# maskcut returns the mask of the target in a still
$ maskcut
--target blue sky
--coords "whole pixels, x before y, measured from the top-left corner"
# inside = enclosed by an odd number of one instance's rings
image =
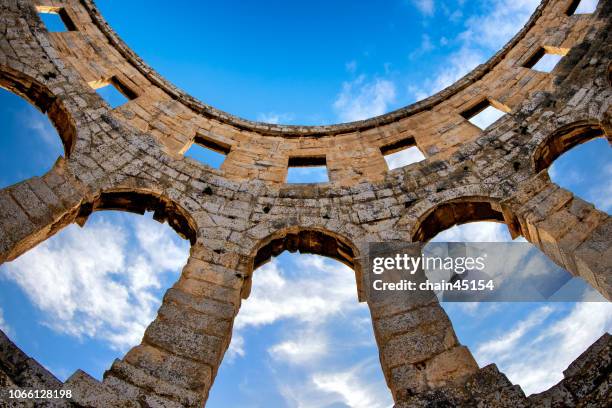
[[[530,0],[458,1],[399,0],[375,7],[367,2],[232,2],[183,2],[168,8],[146,2],[100,1],[101,12],[133,49],[168,79],[205,102],[250,119],[295,123],[328,123],[358,119],[392,110],[441,89],[487,58],[518,30],[538,3]],[[73,224],[19,258],[0,267],[0,325],[18,345],[64,380],[79,367],[99,378],[111,362],[139,342],[145,327],[154,317],[164,290],[174,283],[188,255],[188,244],[167,227],[146,216],[107,212],[94,214],[83,229]],[[367,307],[357,302],[353,271],[337,262],[319,257],[285,253],[255,272],[252,295],[244,302],[236,323],[233,341],[208,400],[211,407],[386,407],[392,404],[381,373]],[[493,361],[528,393],[542,390],[558,381],[567,364],[612,325],[612,315],[609,303],[444,304],[461,342],[469,346],[481,366]],[[63,152],[59,138],[45,116],[18,97],[0,89],[0,188],[46,172]],[[577,147],[556,161],[550,172],[553,180],[605,211],[612,209],[612,151],[602,139]],[[507,241],[510,235],[502,224],[476,223],[449,229],[436,240]],[[306,172],[292,181],[319,180],[320,174]],[[421,159],[412,151],[410,160]]]

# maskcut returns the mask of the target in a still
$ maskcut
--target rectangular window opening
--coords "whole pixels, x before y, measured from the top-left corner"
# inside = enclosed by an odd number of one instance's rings
[[[416,140],[412,137],[407,137],[409,138],[402,139],[394,143],[384,146],[380,148],[389,169],[391,170],[409,165],[424,160],[425,157],[421,151],[416,145]]]
[[[569,16],[577,14],[589,14],[594,13],[596,9],[598,4],[598,0],[573,0],[565,13]]]
[[[462,112],[461,115],[472,124],[484,130],[506,114],[510,109],[496,102],[495,107],[489,99],[484,99],[470,108]]]
[[[540,47],[523,65],[523,67],[547,73],[551,72],[563,57],[565,54],[564,50],[556,49],[555,48],[555,52],[548,52],[546,48]]]
[[[91,81],[89,84],[113,109],[124,104],[130,100],[136,99],[139,96],[127,86],[115,77],[113,77],[106,81]]]
[[[37,6],[36,8],[42,21],[49,32],[56,32],[77,31],[76,25],[73,22],[64,8],[60,7],[44,6]]]
[[[203,136],[197,135],[193,143],[184,155],[216,169],[220,168],[230,150],[230,146],[213,140]]]
[[[326,156],[295,156],[289,158],[286,183],[324,183],[329,182],[326,160]]]

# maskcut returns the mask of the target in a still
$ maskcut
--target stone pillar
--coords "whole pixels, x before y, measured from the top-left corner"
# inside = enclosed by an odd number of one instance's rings
[[[233,269],[218,263],[219,255],[206,250],[198,243],[192,248],[189,260],[176,284],[165,295],[157,317],[147,329],[141,344],[130,350],[122,360],[116,360],[104,376],[104,384],[131,400],[141,400],[152,406],[175,407],[201,407],[205,402],[223,356],[230,342],[233,321],[240,307],[240,293],[243,283],[242,276]]]
[[[466,378],[478,370],[478,366],[470,352],[466,347],[459,344],[450,321],[448,317],[437,301],[431,303],[407,308],[369,304],[382,367],[388,385],[396,402],[431,389],[454,384]]]
[[[371,315],[381,363],[387,384],[391,390],[395,401],[400,402],[412,396],[440,387],[457,385],[478,371],[478,365],[468,349],[459,343],[449,319],[433,293],[420,291],[416,293],[404,291],[387,291],[376,294],[371,293],[366,287],[367,301]],[[391,280],[398,281],[404,277],[400,272]],[[370,277],[365,277],[364,284],[370,286]],[[417,272],[424,281],[424,274],[421,270]],[[411,248],[416,257],[421,252]]]
[[[553,261],[564,268],[573,275],[584,279],[609,300],[612,300],[612,269],[609,262],[612,257],[612,218],[607,214],[598,210],[591,204],[575,196],[570,192],[551,182],[545,170],[524,185],[514,196],[502,203],[504,216],[513,236],[523,235],[528,241],[535,245]]]
[[[64,159],[60,158],[49,172],[41,177],[34,177],[24,181],[0,190],[0,264],[12,260],[52,235],[75,220],[77,216],[85,195],[78,183],[66,170]]]

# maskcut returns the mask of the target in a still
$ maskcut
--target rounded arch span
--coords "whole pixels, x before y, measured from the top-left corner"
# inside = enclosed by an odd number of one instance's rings
[[[75,143],[77,133],[75,120],[66,107],[60,98],[54,95],[49,88],[37,80],[25,74],[3,65],[0,65],[0,87],[5,89],[23,98],[38,109],[47,116],[57,131],[61,139],[64,149],[65,156],[69,158]]]
[[[412,231],[411,238],[413,242],[426,242],[430,240],[439,233],[453,226],[472,222],[489,221],[505,223],[504,215],[499,204],[499,200],[491,197],[474,196],[470,197],[463,197],[450,200],[439,203],[432,207],[421,216]]]
[[[356,279],[358,298],[362,301],[362,268],[360,260],[360,252],[356,245],[347,237],[324,228],[292,226],[281,229],[272,233],[266,237],[259,240],[250,253],[250,273],[285,251],[319,255],[337,260],[354,270]],[[243,299],[249,296],[251,279],[243,291]]]
[[[535,172],[538,173],[549,168],[557,158],[579,144],[585,143],[593,139],[600,137],[605,137],[612,146],[612,135],[608,134],[605,129],[600,123],[592,121],[578,121],[564,126],[556,130],[546,137],[539,143],[534,152],[532,157],[532,161]]]
[[[161,223],[167,222],[169,226],[175,230],[179,236],[190,241],[191,245],[194,245],[197,239],[197,224],[184,208],[167,197],[161,194],[143,190],[125,189],[127,190],[111,190],[102,192],[93,200],[82,205],[77,216],[76,221],[79,225],[84,225],[90,214],[95,211],[111,210],[124,211],[139,214],[143,214],[149,211],[153,212],[153,219]]]

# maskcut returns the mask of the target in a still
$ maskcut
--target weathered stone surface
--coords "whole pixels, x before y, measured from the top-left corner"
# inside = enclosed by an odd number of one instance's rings
[[[483,220],[505,222],[514,236],[522,235],[560,265],[586,280],[610,300],[612,296],[611,217],[551,182],[546,170],[559,155],[576,145],[600,136],[610,138],[612,0],[601,0],[593,15],[571,16],[569,0],[544,0],[523,29],[487,62],[436,95],[396,111],[364,121],[327,126],[290,126],[252,122],[225,113],[194,99],[165,80],[129,49],[106,23],[91,0],[18,1],[0,0],[0,86],[21,95],[47,114],[59,132],[66,152],[48,173],[0,191],[0,263],[13,259],[71,223],[85,224],[91,212],[112,209],[141,213],[150,211],[192,244],[192,252],[178,282],[166,293],[162,307],[142,341],[108,370],[102,383],[78,371],[64,385],[13,346],[4,336],[0,338],[0,377],[2,388],[45,385],[75,389],[72,405],[98,407],[154,407],[199,406],[204,403],[231,337],[232,324],[243,299],[249,296],[254,270],[285,250],[329,256],[355,269],[357,298],[366,300],[362,272],[366,243],[376,241],[427,240],[455,224]],[[528,398],[492,365],[478,370],[469,351],[458,343],[451,324],[438,304],[400,298],[369,304],[385,377],[398,407],[434,407],[609,406],[609,338],[600,341],[567,370],[565,380],[547,392]],[[331,182],[318,185],[285,185],[288,163],[325,160]],[[428,157],[424,161],[389,171],[383,155],[414,144]],[[227,154],[220,169],[213,169],[182,155],[195,142]],[[482,132],[465,120],[484,103],[502,109],[509,114]],[[36,8],[61,12],[71,26],[68,33],[48,33],[37,15]],[[529,69],[531,58],[542,50],[566,55],[549,75]],[[130,101],[112,110],[92,89],[105,84],[117,86]]]

